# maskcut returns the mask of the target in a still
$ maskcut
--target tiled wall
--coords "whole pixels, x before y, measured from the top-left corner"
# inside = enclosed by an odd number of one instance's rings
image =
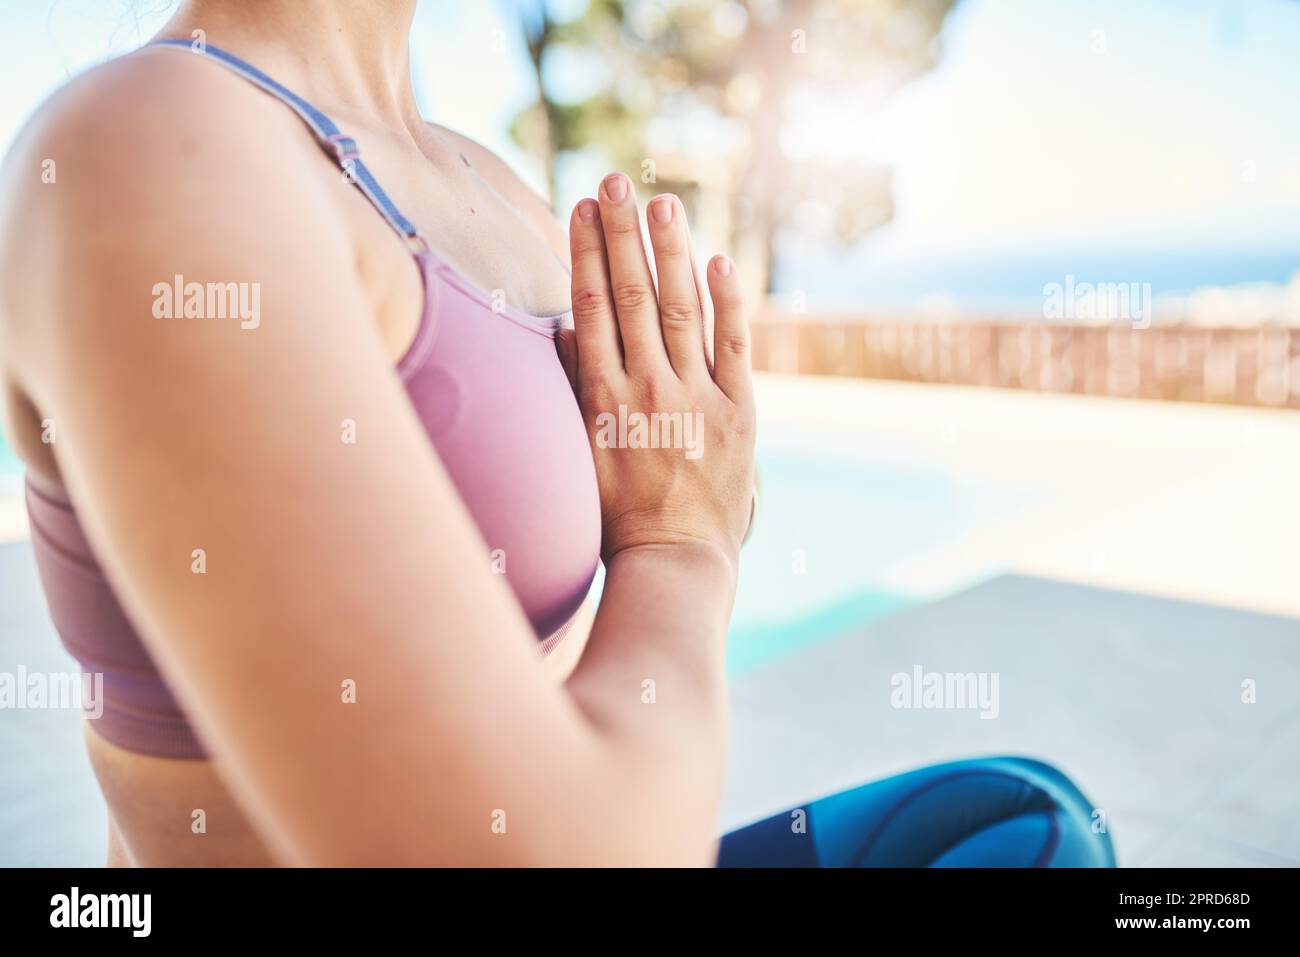
[[[877,320],[769,316],[755,321],[753,329],[755,367],[767,371],[890,379],[1126,397],[1300,408],[1300,329],[1272,326],[1245,329],[1196,326],[1157,326],[1139,330],[1129,326],[1068,325],[1048,322]]]

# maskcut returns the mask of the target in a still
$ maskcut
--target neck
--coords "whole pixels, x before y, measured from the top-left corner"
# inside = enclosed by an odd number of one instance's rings
[[[368,113],[393,122],[419,121],[410,74],[409,37],[417,0],[372,0],[364,3],[353,0],[183,0],[179,8],[159,36],[191,37],[200,29],[204,40],[239,54],[242,49],[258,67],[315,102],[330,104],[338,112]]]

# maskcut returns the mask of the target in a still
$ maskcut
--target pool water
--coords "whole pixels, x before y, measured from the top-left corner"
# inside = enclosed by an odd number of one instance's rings
[[[733,622],[729,632],[726,659],[727,673],[732,676],[742,674],[770,661],[793,654],[797,651],[913,606],[919,600],[903,594],[866,590],[850,596],[798,618],[766,621]]]
[[[936,578],[918,589],[913,578],[906,588],[897,583],[898,571],[936,553],[987,523],[1014,515],[1043,494],[1033,489],[996,486],[944,471],[927,464],[841,454],[809,437],[789,435],[760,441],[758,457],[763,493],[754,533],[742,554],[740,583],[728,642],[727,669],[733,676],[914,606],[939,598],[970,583]]]
[[[11,475],[19,475],[23,472],[21,462],[8,446],[5,441],[3,434],[0,434],[0,476]]]

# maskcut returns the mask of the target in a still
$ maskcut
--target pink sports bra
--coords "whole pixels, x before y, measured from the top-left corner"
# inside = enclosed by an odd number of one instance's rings
[[[396,367],[415,410],[489,549],[502,551],[506,579],[547,650],[560,640],[587,595],[597,567],[601,532],[598,492],[592,456],[575,397],[555,351],[554,338],[565,317],[537,317],[498,303],[430,249],[418,230],[396,208],[361,161],[355,142],[342,134],[328,117],[247,63],[210,45],[196,50],[188,40],[162,40],[159,45],[188,48],[239,73],[295,110],[327,150],[397,232],[422,248],[414,254],[424,278],[425,302],[417,334]],[[105,740],[129,750],[170,758],[201,758],[207,754],[118,601],[79,524],[64,488],[28,473],[25,491],[34,551],[51,616],[65,646],[87,672],[103,673],[102,715],[90,724]],[[448,583],[430,582],[432,594]]]

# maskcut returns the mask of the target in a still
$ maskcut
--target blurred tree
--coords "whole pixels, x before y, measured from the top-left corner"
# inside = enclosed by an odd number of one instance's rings
[[[870,113],[899,88],[936,64],[940,27],[956,0],[749,0],[719,3],[702,0],[591,0],[577,16],[557,20],[549,0],[507,0],[521,21],[540,90],[538,101],[516,117],[511,133],[519,144],[542,159],[554,195],[557,155],[593,145],[604,150],[612,163],[655,191],[677,191],[695,221],[706,220],[712,232],[729,238],[730,249],[753,286],[769,292],[774,278],[777,235],[788,230],[849,245],[893,217],[891,171],[856,151],[818,141],[867,128]],[[600,87],[580,102],[562,99],[552,87],[552,57],[594,77]],[[840,129],[818,128],[829,115]]]

